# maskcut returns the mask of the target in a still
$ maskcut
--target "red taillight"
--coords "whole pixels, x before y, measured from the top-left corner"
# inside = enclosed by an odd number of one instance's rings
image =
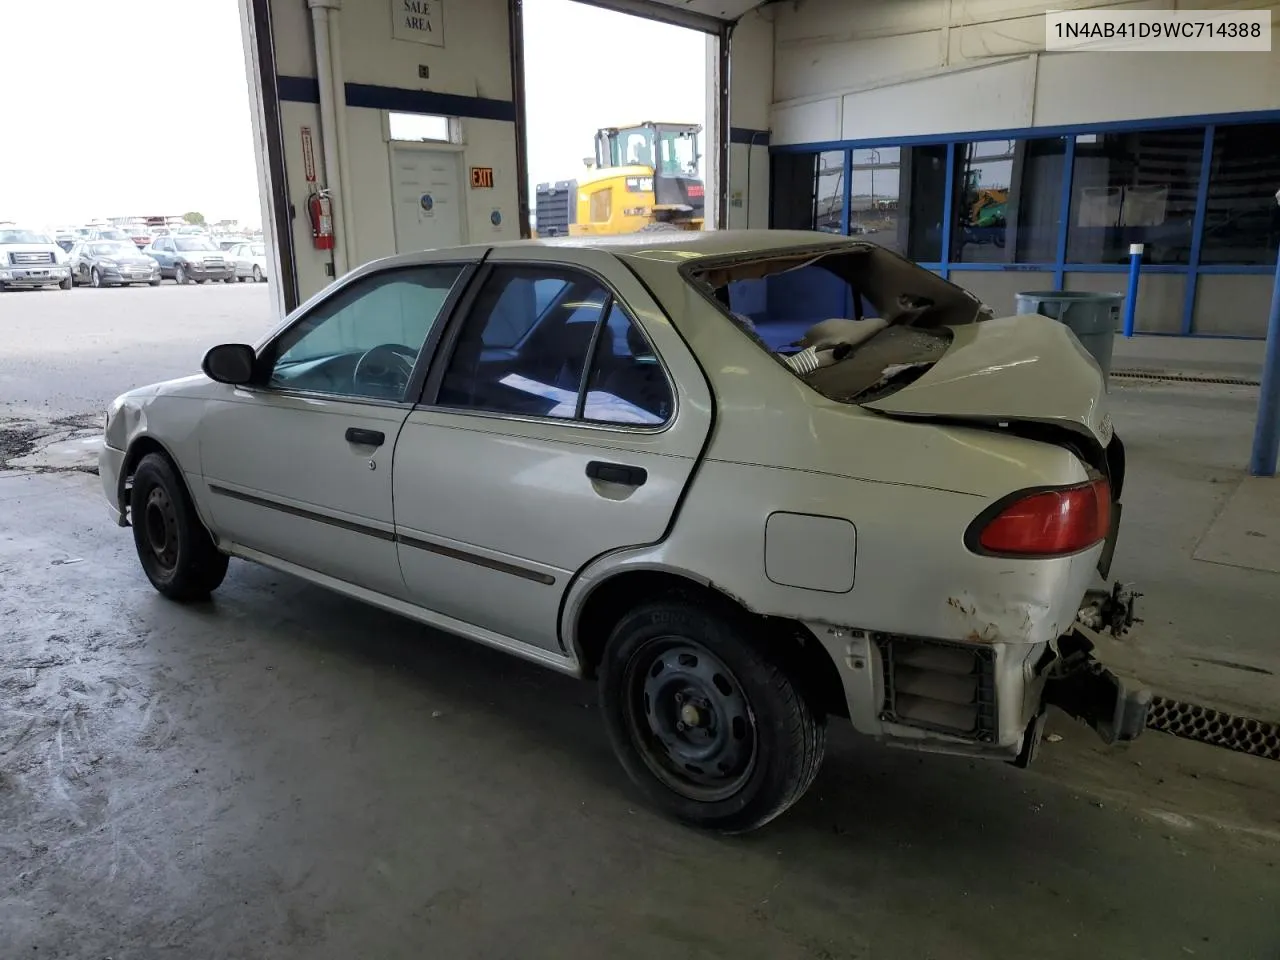
[[[1111,499],[1109,485],[1105,478],[1081,485],[1034,492],[1018,498],[1003,507],[979,528],[976,545],[981,552],[1004,555],[1045,557],[1071,554],[1089,547],[1108,537],[1111,520]]]

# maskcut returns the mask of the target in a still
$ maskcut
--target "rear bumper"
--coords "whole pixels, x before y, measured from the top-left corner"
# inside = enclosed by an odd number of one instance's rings
[[[1145,727],[1153,697],[1150,691],[1117,676],[1094,657],[1092,641],[1075,627],[1052,644],[965,643],[898,636],[808,624],[839,668],[851,722],[857,730],[892,745],[923,751],[1001,760],[1025,766],[1034,758],[1048,706],[1054,705],[1091,727],[1108,744],[1136,739]]]

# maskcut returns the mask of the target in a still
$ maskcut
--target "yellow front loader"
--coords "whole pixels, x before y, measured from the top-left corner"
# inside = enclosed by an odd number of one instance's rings
[[[535,210],[538,236],[619,234],[658,230],[702,230],[705,205],[705,187],[698,175],[700,125],[645,122],[636,126],[601,128],[595,136],[595,157],[587,159],[587,172],[577,180],[537,185]]]

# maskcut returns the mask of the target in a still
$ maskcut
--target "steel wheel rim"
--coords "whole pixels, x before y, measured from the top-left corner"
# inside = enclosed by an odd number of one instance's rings
[[[143,512],[143,530],[146,542],[158,564],[166,571],[176,568],[178,548],[178,528],[176,512],[172,500],[163,488],[156,486],[149,491]]]
[[[684,637],[666,636],[647,643],[628,663],[624,677],[626,721],[629,735],[645,763],[658,780],[683,797],[702,802],[715,802],[734,796],[754,773],[759,746],[756,719],[740,683],[730,669],[703,645]]]

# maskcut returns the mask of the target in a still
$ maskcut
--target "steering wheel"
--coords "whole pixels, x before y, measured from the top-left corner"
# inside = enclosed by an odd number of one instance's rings
[[[358,391],[367,390],[393,396],[401,396],[408,385],[417,356],[417,351],[403,344],[385,343],[370,348],[358,359],[352,374],[353,385]]]

